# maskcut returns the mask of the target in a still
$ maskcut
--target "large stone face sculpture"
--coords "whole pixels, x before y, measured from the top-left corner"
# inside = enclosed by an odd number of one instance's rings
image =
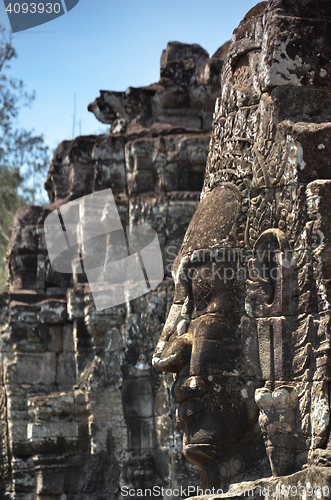
[[[154,356],[154,365],[157,369],[177,373],[173,391],[180,405],[177,417],[184,429],[184,453],[189,460],[200,466],[202,487],[227,487],[231,484],[268,475],[287,477],[296,472],[293,483],[310,479],[328,484],[331,464],[330,421],[330,264],[331,124],[330,78],[331,4],[326,1],[271,0],[260,3],[247,14],[234,33],[222,75],[222,94],[216,103],[211,141],[201,202],[191,222],[173,269],[176,288],[174,301]],[[315,466],[320,472],[311,476]]]

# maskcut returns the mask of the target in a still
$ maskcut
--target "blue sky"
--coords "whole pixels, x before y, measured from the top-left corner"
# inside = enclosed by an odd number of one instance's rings
[[[109,128],[97,121],[93,114],[87,111],[87,105],[99,95],[99,90],[124,90],[129,86],[147,85],[159,80],[159,62],[161,53],[168,41],[175,40],[188,43],[198,43],[212,55],[224,42],[231,38],[232,32],[249,9],[256,4],[256,0],[168,0],[164,2],[156,0],[80,0],[76,7],[61,17],[43,25],[13,35],[13,43],[19,57],[11,63],[10,74],[23,80],[28,90],[36,92],[36,98],[30,109],[22,109],[19,116],[18,125],[44,135],[45,141],[53,150],[61,140],[72,138],[74,98],[76,93],[76,124],[75,135],[105,132]],[[0,0],[0,22],[10,27],[3,0]]]

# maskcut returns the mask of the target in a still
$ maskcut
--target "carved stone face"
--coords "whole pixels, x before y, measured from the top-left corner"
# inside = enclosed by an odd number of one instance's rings
[[[254,401],[254,391],[260,385],[245,355],[241,331],[241,320],[244,315],[245,275],[241,266],[242,252],[235,245],[236,240],[233,228],[239,212],[241,195],[240,190],[233,185],[224,185],[216,188],[204,198],[190,224],[180,253],[174,265],[176,286],[174,302],[155,353],[153,363],[156,369],[177,373],[173,388],[174,396],[180,404],[177,417],[184,429],[184,454],[191,462],[200,465],[216,457],[228,457],[242,445],[248,445],[253,438],[254,430],[258,417],[258,409]]]
[[[272,473],[281,476],[326,459],[330,448],[330,276],[330,156],[329,149],[331,105],[329,98],[331,85],[323,62],[330,59],[330,35],[331,3],[326,1],[273,0],[260,3],[249,12],[234,33],[222,74],[222,92],[216,103],[202,201],[189,227],[174,268],[176,291],[173,305],[155,353],[154,365],[157,369],[177,373],[173,391],[180,405],[178,418],[184,428],[184,453],[189,460],[200,465],[202,472],[213,470],[216,475],[207,479],[212,487],[220,480],[229,480],[245,467],[245,481],[251,463],[259,460],[251,477],[265,471],[261,450],[254,447],[263,435]],[[256,432],[258,412],[253,393],[260,410],[259,420],[261,432]],[[222,260],[219,256],[223,248],[230,252]],[[248,275],[251,268],[259,271],[255,277]],[[246,255],[241,261],[241,248]]]

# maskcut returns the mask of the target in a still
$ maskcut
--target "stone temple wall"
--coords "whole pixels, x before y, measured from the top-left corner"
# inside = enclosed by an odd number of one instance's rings
[[[170,42],[162,53],[160,81],[147,87],[129,88],[124,92],[101,91],[100,96],[89,107],[99,121],[112,125],[109,134],[84,136],[62,142],[55,151],[45,184],[51,205],[43,207],[26,207],[19,210],[14,219],[8,251],[9,291],[1,294],[0,477],[0,497],[15,500],[51,499],[72,500],[116,499],[120,497],[120,487],[180,486],[198,484],[197,470],[182,458],[181,430],[175,419],[169,392],[173,376],[157,373],[151,366],[151,357],[172,300],[174,288],[170,270],[188,225],[198,205],[203,181],[215,100],[220,94],[220,72],[226,55],[227,45],[220,48],[211,59],[201,46]],[[165,279],[157,288],[141,298],[100,312],[96,311],[85,275],[78,272],[80,262],[72,261],[72,274],[61,274],[51,268],[45,244],[43,221],[48,214],[67,202],[107,188],[112,188],[123,226],[147,222],[157,231],[165,265]],[[84,217],[93,220],[93,214],[85,212]]]

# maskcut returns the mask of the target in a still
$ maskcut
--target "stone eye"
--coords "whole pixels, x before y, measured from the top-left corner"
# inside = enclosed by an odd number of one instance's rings
[[[194,302],[195,310],[200,311],[206,308],[210,302],[211,294],[212,289],[210,281],[206,279],[204,279],[199,276],[198,278],[192,280],[192,287]]]

